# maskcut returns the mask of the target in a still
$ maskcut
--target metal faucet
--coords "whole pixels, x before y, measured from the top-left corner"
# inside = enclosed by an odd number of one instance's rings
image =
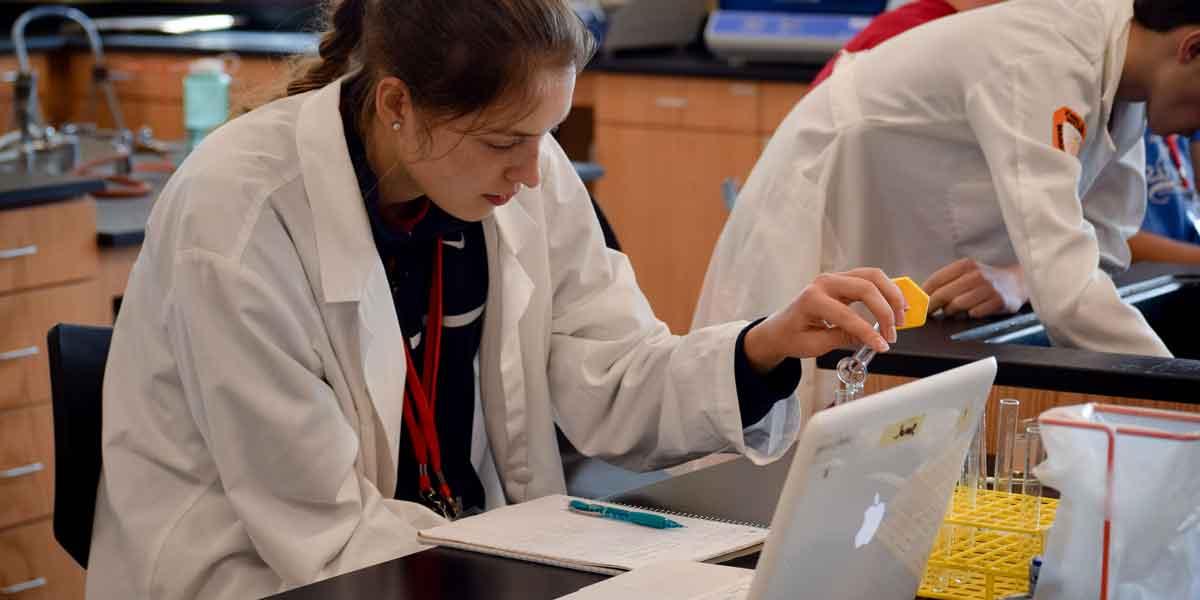
[[[40,18],[54,16],[74,21],[82,27],[87,37],[95,63],[93,69],[93,107],[97,87],[104,94],[107,107],[113,119],[118,138],[123,139],[129,135],[121,112],[106,64],[98,30],[90,18],[80,10],[63,6],[48,5],[33,8],[21,14],[12,26],[12,37],[18,60],[19,70],[16,76],[14,100],[15,122],[18,128],[17,153],[27,170],[33,171],[37,151],[52,151],[64,145],[74,145],[74,154],[78,154],[78,139],[70,135],[61,135],[43,123],[37,91],[37,76],[30,63],[25,38],[25,29],[30,22]]]

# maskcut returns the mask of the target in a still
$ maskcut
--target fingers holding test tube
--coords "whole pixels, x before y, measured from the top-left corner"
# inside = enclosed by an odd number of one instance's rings
[[[878,352],[886,352],[890,347],[888,342],[896,339],[896,325],[906,309],[906,302],[899,288],[879,269],[856,269],[849,272],[819,275],[789,304],[749,331],[745,339],[745,351],[752,365],[761,372],[767,372],[788,356],[801,358],[817,356],[843,346],[866,344]],[[857,303],[863,304],[879,324],[879,330],[849,307]]]

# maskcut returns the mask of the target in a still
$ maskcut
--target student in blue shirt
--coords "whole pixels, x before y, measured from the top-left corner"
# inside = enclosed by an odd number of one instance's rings
[[[1197,214],[1195,147],[1200,141],[1200,133],[1195,134],[1189,139],[1175,135],[1163,137],[1147,131],[1145,138],[1146,152],[1147,208],[1141,230],[1129,239],[1133,260],[1182,263],[1200,263],[1200,232],[1194,219]]]

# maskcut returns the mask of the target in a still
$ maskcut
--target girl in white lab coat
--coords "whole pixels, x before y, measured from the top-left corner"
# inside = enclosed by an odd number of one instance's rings
[[[583,452],[636,469],[653,469],[728,447],[762,463],[780,456],[798,432],[798,406],[788,398],[801,376],[797,360],[848,342],[866,342],[884,351],[904,299],[880,270],[867,269],[819,277],[763,321],[725,323],[678,338],[653,316],[624,255],[605,249],[586,191],[549,132],[569,113],[576,73],[590,57],[591,41],[565,0],[345,0],[332,6],[331,30],[322,39],[319,59],[288,87],[288,95],[218,128],[188,159],[159,198],[116,325],[104,389],[103,466],[87,586],[89,598],[247,598],[267,594],[419,550],[414,531],[459,514],[565,491],[555,425]],[[882,337],[846,305],[862,301],[881,325]]]

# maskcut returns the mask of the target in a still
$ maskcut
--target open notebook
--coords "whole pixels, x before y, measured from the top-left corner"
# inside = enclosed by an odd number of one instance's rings
[[[724,561],[759,549],[769,533],[766,528],[750,524],[725,522],[687,515],[671,515],[684,528],[658,529],[579,514],[568,510],[569,496],[551,495],[534,500],[504,507],[419,532],[419,540],[423,543],[456,548],[593,572],[615,574],[663,561]]]

